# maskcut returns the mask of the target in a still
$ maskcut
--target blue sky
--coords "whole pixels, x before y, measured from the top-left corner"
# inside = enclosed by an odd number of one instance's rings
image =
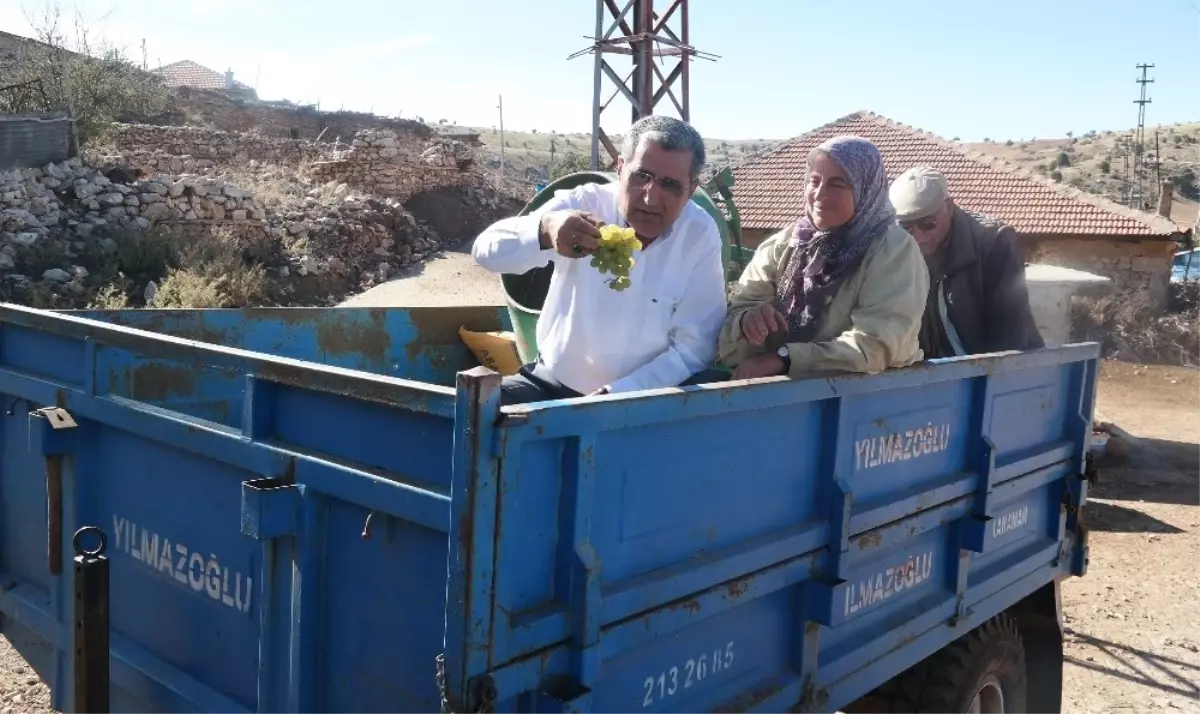
[[[863,0],[854,3],[825,0],[738,0],[690,0],[691,40],[697,48],[721,56],[716,62],[695,61],[692,66],[692,120],[705,136],[742,139],[790,137],[858,109],[870,109],[912,126],[967,141],[1063,136],[1064,132],[1130,128],[1136,123],[1136,63],[1154,63],[1147,124],[1200,120],[1200,0]],[[566,56],[586,46],[595,25],[595,0],[322,0],[204,0],[174,4],[153,0],[57,0],[68,13],[77,8],[98,33],[123,46],[139,62],[144,37],[150,65],[190,59],[220,71],[231,68],[239,80],[256,86],[261,97],[320,103],[322,110],[343,108],[485,126],[495,125],[497,96],[503,93],[506,128],[589,132],[592,79],[591,56],[567,61]],[[41,11],[50,0],[0,0],[0,29],[29,35],[26,13]],[[618,101],[605,114],[605,129],[620,133],[628,124],[628,105]]]

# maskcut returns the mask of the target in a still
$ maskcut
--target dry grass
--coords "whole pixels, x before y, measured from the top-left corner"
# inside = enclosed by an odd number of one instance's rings
[[[244,245],[228,231],[217,231],[210,240],[188,242],[182,247],[177,267],[170,268],[148,307],[157,308],[230,308],[251,306],[259,303],[267,294],[266,275],[262,266],[248,263],[243,257]]]
[[[108,283],[100,288],[87,304],[87,309],[98,310],[111,310],[126,309],[130,307],[129,296],[123,288],[113,283]]]
[[[1076,300],[1072,307],[1072,331],[1076,339],[1099,342],[1106,356],[1132,362],[1200,367],[1200,326],[1195,309],[1163,314],[1152,308],[1151,302],[1143,292],[1121,295],[1112,295],[1100,298]]]
[[[237,237],[229,229],[220,229],[209,235],[193,236],[158,228],[144,231],[130,231],[112,236],[118,249],[96,267],[94,286],[86,305],[94,309],[120,309],[142,305],[149,308],[228,308],[261,305],[269,294],[265,269],[251,256],[259,247]],[[147,287],[153,281],[158,288],[147,301]]]
[[[564,134],[551,131],[515,131],[506,128],[504,139],[504,155],[507,173],[531,178],[534,173],[541,172],[549,174],[553,164],[557,164],[573,153],[581,157],[590,157],[591,147],[591,134],[581,133]],[[780,141],[767,139],[726,140],[722,139],[705,139],[709,168],[719,168],[729,164],[736,164],[756,153],[760,153],[776,146]],[[488,159],[489,165],[495,166],[499,163],[501,141],[498,127],[456,127],[461,130],[478,132],[483,145],[483,153]],[[618,135],[610,138],[619,146],[622,138]]]

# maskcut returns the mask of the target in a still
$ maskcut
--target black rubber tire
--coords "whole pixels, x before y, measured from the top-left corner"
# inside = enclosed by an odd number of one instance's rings
[[[1015,619],[1005,614],[1000,614],[882,686],[856,704],[878,712],[910,712],[916,714],[958,712],[966,712],[976,692],[989,676],[995,676],[1004,697],[1005,712],[1025,713],[1027,709],[1027,676],[1025,650]]]

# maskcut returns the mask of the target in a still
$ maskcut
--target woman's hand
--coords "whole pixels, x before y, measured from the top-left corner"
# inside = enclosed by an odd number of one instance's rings
[[[742,362],[734,369],[733,378],[737,380],[750,379],[773,376],[779,376],[785,374],[785,365],[783,359],[776,354],[772,353],[752,357]]]
[[[778,331],[786,332],[788,328],[786,319],[774,305],[769,302],[762,302],[743,314],[740,323],[742,333],[750,344],[756,346],[761,345],[770,333]]]

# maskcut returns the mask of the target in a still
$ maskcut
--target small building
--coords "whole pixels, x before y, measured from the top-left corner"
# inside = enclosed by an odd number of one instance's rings
[[[257,100],[257,92],[251,87],[234,79],[233,72],[229,70],[222,74],[188,59],[173,63],[151,70],[162,77],[167,86],[178,89],[182,88],[215,91],[234,99]]]
[[[1173,256],[1186,229],[1164,217],[1135,210],[1039,176],[994,157],[969,150],[940,138],[869,112],[859,112],[837,120],[747,160],[734,168],[733,198],[742,222],[744,243],[751,247],[796,220],[803,198],[806,159],[810,150],[831,137],[848,134],[860,136],[874,142],[882,153],[890,180],[915,165],[929,165],[946,174],[952,197],[958,205],[1008,224],[1016,230],[1027,262],[1053,264],[1098,274],[1112,279],[1114,290],[1146,290],[1154,304],[1165,305]]]

